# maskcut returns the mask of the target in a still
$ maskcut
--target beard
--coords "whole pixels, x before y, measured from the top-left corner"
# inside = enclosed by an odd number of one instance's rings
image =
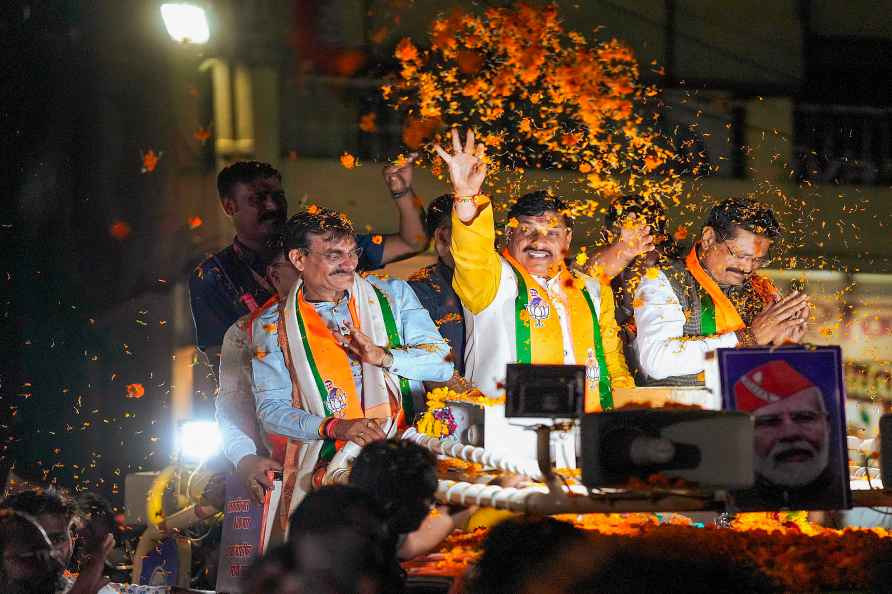
[[[756,474],[760,475],[769,482],[780,487],[803,487],[818,478],[827,467],[829,459],[829,440],[825,438],[820,446],[816,447],[806,440],[801,440],[790,442],[780,442],[774,446],[767,456],[762,457],[754,453],[754,467]],[[783,457],[793,452],[811,454],[805,461],[785,461]]]

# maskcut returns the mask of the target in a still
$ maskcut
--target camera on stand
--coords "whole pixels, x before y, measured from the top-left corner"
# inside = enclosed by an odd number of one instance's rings
[[[522,419],[527,428],[536,432],[536,454],[540,470],[547,483],[554,478],[552,460],[566,458],[552,455],[552,431],[564,432],[564,440],[573,431],[582,411],[585,390],[586,368],[580,365],[546,365],[508,364],[506,371],[506,390],[505,419]],[[575,457],[571,456],[570,462],[575,463]]]
[[[585,367],[580,365],[544,365],[508,364],[506,372],[506,394],[505,417],[521,418],[578,419],[581,415],[584,398]]]

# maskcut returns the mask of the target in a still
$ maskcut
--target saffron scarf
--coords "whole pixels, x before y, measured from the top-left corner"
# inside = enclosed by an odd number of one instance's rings
[[[685,262],[687,268],[699,285],[701,312],[700,333],[704,336],[708,336],[740,330],[746,326],[736,309],[717,284],[702,267],[697,256],[695,245],[686,257]]]
[[[283,313],[287,347],[286,356],[294,385],[293,404],[319,417],[334,416],[345,419],[368,418],[400,418],[402,426],[407,415],[411,415],[411,394],[409,382],[382,368],[366,363],[362,364],[362,392],[357,393],[348,356],[314,308],[303,297],[302,282],[298,282],[290,291]],[[401,344],[392,310],[385,294],[366,279],[355,274],[348,307],[354,324],[376,344],[399,348]],[[341,443],[320,439],[305,443],[289,438],[285,455],[284,500],[290,503],[281,510],[290,514],[312,487],[312,475],[320,461],[329,460]]]
[[[553,299],[543,287],[505,250],[502,254],[514,272],[518,287],[518,292],[515,302],[515,320],[516,362],[530,364],[564,364],[563,333]],[[573,333],[572,340],[576,363],[586,367],[585,397],[585,413],[611,409],[613,405],[610,379],[605,357],[597,312],[593,300],[581,278],[574,276],[562,264],[558,279],[565,299],[563,305],[570,318],[569,325]]]

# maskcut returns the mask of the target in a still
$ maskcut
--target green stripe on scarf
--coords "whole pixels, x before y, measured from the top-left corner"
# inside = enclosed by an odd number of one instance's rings
[[[516,358],[518,363],[531,364],[531,334],[529,316],[527,315],[525,321],[523,314],[526,310],[528,302],[528,292],[526,284],[522,274],[509,262],[517,280],[518,288],[517,298],[515,300],[515,325],[516,347]]]
[[[304,349],[306,353],[308,364],[312,372],[315,384],[316,384],[326,417],[332,416],[327,404],[327,391],[320,373],[314,359],[308,340],[306,328],[298,305],[295,309],[296,317]],[[335,440],[330,439],[326,439],[320,452],[320,458],[324,460],[331,460],[336,450]],[[300,294],[298,294],[296,302],[300,303]]]
[[[525,281],[522,274],[509,262],[518,284],[518,295],[515,301],[515,326],[517,363],[531,364],[531,341],[529,321],[529,316],[524,320],[522,314],[526,309],[528,302],[528,293]],[[582,291],[591,314],[593,326],[593,334],[596,358],[600,370],[599,385],[599,396],[602,409],[608,410],[613,408],[612,390],[601,335],[598,317],[591,297],[586,287]]]
[[[383,317],[390,347],[400,347],[401,343],[394,316],[388,300],[382,291],[373,285],[380,307]],[[409,381],[403,377],[399,377],[401,396],[406,422],[410,424],[414,421],[414,406]]]
[[[711,336],[717,333],[715,304],[710,296],[701,289],[699,291],[701,315],[700,322],[700,334],[703,336]]]
[[[598,316],[594,304],[587,287],[581,290],[591,313],[593,324],[593,333],[596,359],[599,367],[599,397],[602,410],[609,410],[613,408],[613,404],[611,384],[603,346]]]

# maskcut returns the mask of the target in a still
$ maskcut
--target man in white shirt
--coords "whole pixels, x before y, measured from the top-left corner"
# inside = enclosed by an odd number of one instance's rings
[[[448,165],[453,189],[451,251],[455,264],[453,286],[462,303],[466,321],[465,376],[487,396],[499,396],[508,363],[581,365],[586,368],[585,411],[609,410],[613,405],[613,389],[633,386],[618,336],[612,292],[597,279],[567,269],[565,261],[572,239],[572,221],[562,200],[544,191],[531,192],[517,199],[508,212],[505,249],[500,253],[493,247],[496,236],[493,204],[480,191],[487,171],[470,130],[463,147],[456,129],[452,131],[453,149],[452,155],[437,145],[437,151]],[[534,458],[537,452],[534,433],[516,428],[516,421],[507,422],[502,405],[486,406],[484,422],[484,441],[486,449],[512,456]],[[560,466],[575,466],[575,453],[569,440],[562,441],[556,460]]]
[[[650,268],[642,277],[634,299],[636,330],[635,349],[639,370],[646,385],[702,385],[706,353],[723,347],[779,345],[798,342],[805,333],[809,311],[807,295],[794,291],[783,298],[771,281],[755,273],[771,261],[770,249],[782,231],[772,211],[766,206],[753,200],[732,198],[724,201],[712,209],[699,239],[687,255],[661,270]]]

